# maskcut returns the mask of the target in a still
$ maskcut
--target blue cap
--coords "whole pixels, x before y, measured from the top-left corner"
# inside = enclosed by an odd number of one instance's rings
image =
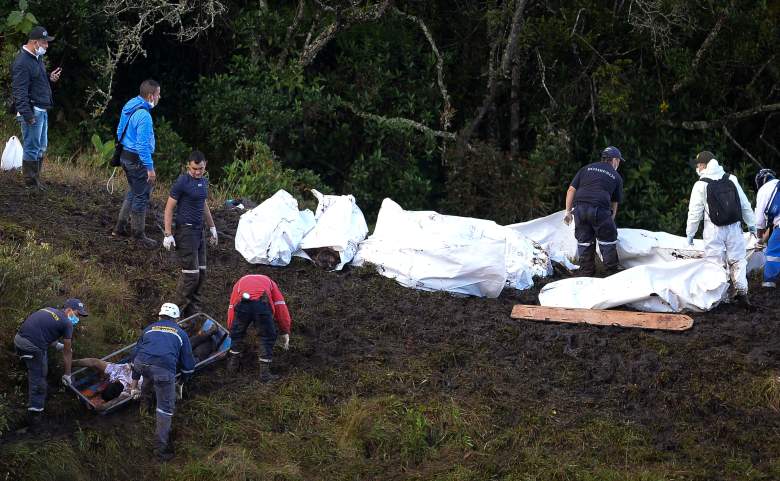
[[[617,147],[611,146],[607,146],[601,153],[601,158],[604,159],[618,158],[622,161],[625,161],[620,151]]]
[[[86,308],[83,303],[83,302],[78,299],[74,298],[69,298],[71,299],[66,300],[64,304],[64,308],[68,308],[72,309],[77,312],[78,315],[83,317],[88,315]]]

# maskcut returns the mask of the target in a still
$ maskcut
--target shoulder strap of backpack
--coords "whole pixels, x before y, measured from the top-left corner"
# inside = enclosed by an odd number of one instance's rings
[[[714,182],[712,179],[706,178],[700,178],[699,180],[707,184]]]
[[[129,125],[129,123],[132,117],[138,110],[142,108],[140,105],[139,107],[138,107],[128,114],[128,119],[120,136],[118,140],[119,143],[121,143],[124,137],[126,132]]]

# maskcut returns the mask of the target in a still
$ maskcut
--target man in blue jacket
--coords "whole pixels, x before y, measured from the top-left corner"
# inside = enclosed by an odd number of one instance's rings
[[[153,388],[156,396],[156,446],[155,453],[161,460],[167,461],[175,455],[170,435],[176,397],[175,379],[177,368],[181,369],[182,381],[186,381],[193,373],[195,364],[190,342],[186,332],[175,322],[179,317],[179,307],[171,303],[166,303],[161,306],[159,314],[159,321],[151,324],[145,328],[134,349],[130,361],[133,365],[131,392],[134,397],[138,397],[138,381],[143,375],[145,392]]]
[[[59,80],[62,69],[58,68],[48,74],[42,58],[48,47],[48,43],[54,39],[43,26],[36,26],[28,33],[28,42],[22,46],[12,65],[12,84],[13,98],[18,120],[21,126],[23,146],[23,172],[27,186],[36,186],[41,190],[46,189],[39,179],[43,160],[48,144],[48,111],[53,107],[53,98],[50,82],[54,83]]]
[[[71,344],[73,328],[79,321],[79,316],[83,317],[89,315],[83,303],[77,299],[67,299],[62,309],[52,308],[43,308],[30,315],[22,324],[14,339],[14,344],[18,355],[25,362],[28,372],[28,411],[31,425],[37,424],[44,409],[47,387],[48,349],[51,344],[63,352],[64,368],[63,382],[70,385],[70,379],[72,359],[72,348]]]
[[[153,80],[146,80],[141,84],[139,96],[128,101],[123,108],[116,134],[123,147],[120,159],[128,180],[129,190],[120,209],[117,223],[112,233],[115,236],[128,236],[128,219],[130,219],[132,235],[144,249],[153,249],[157,247],[157,242],[145,236],[145,216],[156,175],[152,158],[155,148],[155,139],[152,118],[150,112],[160,101],[160,84]]]

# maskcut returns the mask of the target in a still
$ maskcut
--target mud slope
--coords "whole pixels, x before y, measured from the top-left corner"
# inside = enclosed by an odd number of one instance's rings
[[[536,291],[507,291],[498,299],[460,298],[405,289],[365,268],[330,274],[298,259],[286,268],[249,266],[232,247],[231,236],[239,219],[236,213],[217,210],[214,215],[222,237],[218,248],[209,250],[206,310],[223,319],[232,282],[247,272],[272,275],[286,295],[294,321],[291,350],[278,357],[278,372],[305,371],[328,381],[333,404],[354,394],[396,393],[410,399],[451,398],[465,405],[486,407],[495,426],[523,426],[526,413],[554,409],[562,430],[586,417],[605,416],[635,425],[651,436],[658,451],[672,453],[693,442],[727,451],[730,445],[750,454],[753,465],[759,468],[777,457],[780,416],[761,394],[751,391],[755,379],[777,377],[780,366],[780,324],[775,313],[780,305],[775,291],[761,290],[753,279],[752,298],[759,308],[752,312],[726,305],[706,314],[696,315],[694,329],[681,334],[513,321],[508,317],[513,303],[536,303]],[[138,311],[139,326],[171,293],[178,270],[173,255],[162,250],[145,255],[109,235],[121,197],[79,186],[56,184],[44,195],[30,194],[17,177],[0,173],[0,220],[35,230],[41,238],[125,275],[133,289],[128,309]],[[382,367],[410,380],[383,384],[361,382],[363,374]],[[225,381],[196,380],[194,390],[232,389]],[[161,215],[159,204],[148,220],[148,229],[158,241],[162,237],[155,223]],[[72,431],[83,413],[57,424],[56,431]]]

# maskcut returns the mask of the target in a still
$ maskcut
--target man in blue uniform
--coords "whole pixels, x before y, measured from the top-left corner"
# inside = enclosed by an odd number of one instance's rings
[[[159,83],[153,80],[146,80],[141,83],[139,95],[131,99],[124,105],[117,128],[116,137],[123,147],[120,159],[122,167],[126,173],[129,189],[120,210],[116,225],[111,235],[116,236],[128,236],[128,218],[130,221],[132,234],[142,248],[153,249],[157,247],[157,242],[145,236],[145,216],[153,186],[156,180],[156,174],[152,157],[156,146],[152,119],[150,111],[158,104],[161,97]]]
[[[617,170],[621,162],[625,161],[620,151],[615,146],[610,146],[601,151],[601,161],[584,166],[577,173],[569,186],[566,197],[566,213],[564,221],[568,226],[574,218],[575,224],[575,236],[578,244],[577,253],[579,259],[581,276],[593,276],[595,272],[595,264],[596,242],[598,242],[604,266],[610,271],[614,272],[620,267],[617,251],[617,228],[615,222],[618,205],[622,201],[623,189],[623,180]]]
[[[182,377],[182,381],[186,381],[193,373],[195,364],[189,339],[186,333],[176,322],[179,317],[179,308],[175,304],[166,303],[161,306],[158,321],[149,325],[145,328],[134,349],[130,360],[133,364],[131,391],[133,398],[138,396],[138,380],[143,376],[145,393],[154,388],[156,399],[156,445],[155,454],[162,460],[166,461],[172,458],[174,454],[173,446],[170,435],[176,397],[175,376],[179,367]]]
[[[202,296],[201,292],[206,276],[206,254],[204,234],[204,220],[210,231],[209,243],[215,247],[218,242],[217,231],[207,202],[208,192],[208,180],[204,177],[206,162],[204,154],[196,150],[190,154],[187,164],[187,172],[179,177],[173,185],[166,206],[164,216],[164,229],[165,237],[162,245],[167,249],[175,248],[181,265],[181,272],[176,291],[176,302],[180,307],[185,318],[201,310]],[[175,235],[172,234],[174,211],[176,211],[176,228]]]
[[[79,316],[83,317],[88,315],[86,308],[80,300],[71,298],[66,301],[62,309],[52,308],[43,308],[33,313],[24,321],[14,339],[15,348],[20,358],[24,360],[28,371],[28,411],[31,423],[37,423],[44,409],[47,387],[46,383],[48,360],[48,346],[53,345],[63,352],[64,368],[63,382],[70,385],[70,380],[72,357],[72,338],[73,328],[79,321]]]

